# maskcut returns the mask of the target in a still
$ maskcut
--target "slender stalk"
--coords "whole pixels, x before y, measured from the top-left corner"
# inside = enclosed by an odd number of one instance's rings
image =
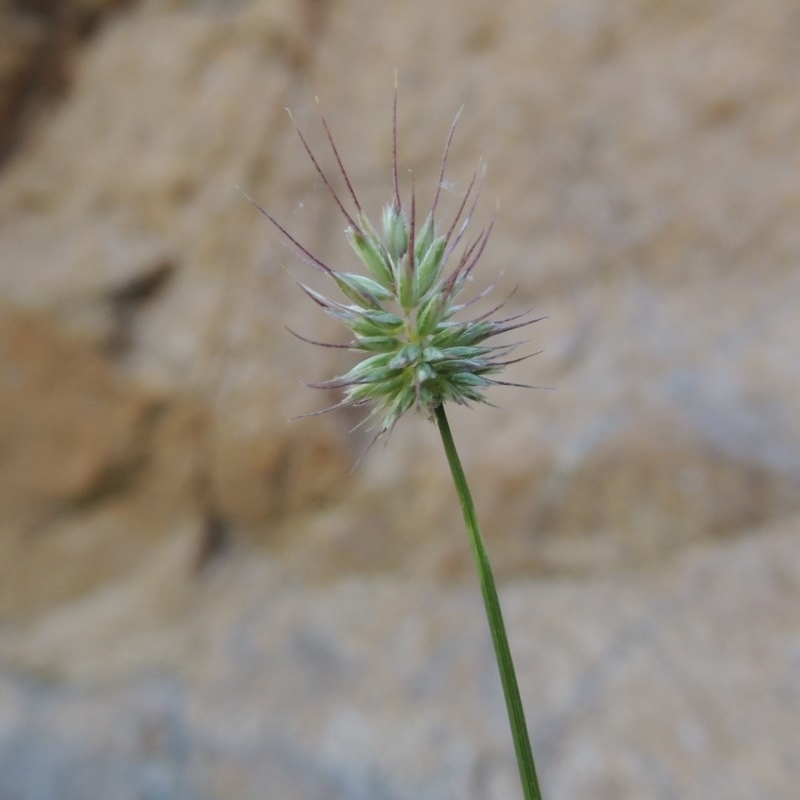
[[[486,612],[503,689],[525,800],[542,800],[526,723],[515,672],[499,601],[489,559],[476,516],[471,495],[454,442],[443,405],[439,404],[434,411],[455,486],[461,505],[478,573]]]

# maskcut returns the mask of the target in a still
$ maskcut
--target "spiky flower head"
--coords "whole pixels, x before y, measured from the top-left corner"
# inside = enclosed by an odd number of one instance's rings
[[[483,253],[494,225],[494,219],[473,237],[466,237],[479,196],[483,169],[479,165],[460,201],[457,211],[447,227],[441,229],[435,214],[444,181],[446,163],[458,115],[452,124],[442,158],[439,179],[432,205],[421,226],[417,224],[413,177],[408,210],[402,205],[398,184],[397,157],[397,106],[395,93],[392,133],[393,197],[383,210],[380,226],[374,226],[363,211],[323,115],[322,124],[352,204],[351,210],[340,198],[298,127],[298,134],[311,161],[347,222],[345,235],[367,274],[336,271],[308,250],[267,211],[249,198],[267,219],[280,230],[303,259],[328,276],[342,294],[342,300],[330,299],[302,283],[301,288],[313,301],[351,330],[352,342],[339,346],[298,337],[311,343],[344,348],[363,354],[363,359],[343,376],[309,386],[343,392],[343,400],[317,414],[347,406],[371,406],[369,418],[377,421],[376,437],[391,431],[402,415],[413,407],[430,418],[442,403],[486,402],[484,391],[494,385],[516,385],[495,378],[507,365],[524,359],[504,359],[518,343],[499,345],[486,343],[495,336],[537,322],[526,313],[504,318],[493,318],[507,300],[481,315],[463,321],[458,314],[493,288],[463,303],[460,295]]]

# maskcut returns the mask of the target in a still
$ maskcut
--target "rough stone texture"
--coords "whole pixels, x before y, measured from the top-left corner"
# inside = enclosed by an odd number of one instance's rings
[[[112,10],[127,4],[129,0],[0,0],[0,165],[24,139],[25,135],[49,101],[62,96],[69,85],[75,53],[82,41],[95,31]]]
[[[186,531],[157,548],[136,574],[44,615],[27,627],[7,626],[0,636],[0,796],[14,798],[234,798],[291,797],[300,800],[368,798],[518,798],[505,712],[476,587],[447,587],[390,576],[350,578],[311,588],[276,561],[235,555],[199,580],[180,580],[191,537]],[[795,736],[800,702],[799,569],[795,519],[722,546],[705,544],[659,570],[609,578],[549,578],[515,583],[502,593],[547,797],[611,800],[700,796],[733,800],[793,798],[800,775]]]
[[[375,213],[388,198],[392,73],[400,72],[400,163],[413,167],[420,197],[430,196],[451,117],[464,105],[449,163],[445,205],[453,206],[482,155],[489,165],[481,211],[488,220],[499,197],[499,222],[475,284],[515,291],[511,312],[533,305],[549,318],[530,329],[537,358],[514,367],[508,377],[555,391],[497,390],[498,410],[453,411],[452,420],[502,583],[545,781],[552,797],[793,798],[800,775],[792,731],[800,712],[798,603],[800,480],[798,273],[800,18],[790,0],[704,4],[627,0],[608,8],[589,2],[408,3],[390,7],[361,0],[167,4],[153,0],[109,21],[70,61],[70,95],[38,119],[0,174],[0,798],[428,798],[517,796],[504,718],[461,523],[434,429],[410,418],[347,475],[369,439],[349,413],[286,422],[328,404],[299,382],[329,377],[347,366],[347,354],[310,347],[287,334],[284,324],[311,338],[333,340],[342,333],[299,292],[286,271],[316,281],[234,188],[238,185],[267,205],[311,248],[336,264],[349,258],[339,217],[282,110],[289,105],[327,168],[332,166],[313,99],[318,94],[364,206]],[[0,112],[5,102],[32,40],[4,26],[0,63]]]

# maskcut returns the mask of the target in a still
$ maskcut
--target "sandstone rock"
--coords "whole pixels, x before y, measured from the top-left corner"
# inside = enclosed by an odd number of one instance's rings
[[[284,331],[339,343],[343,333],[297,290],[291,277],[323,285],[234,188],[238,185],[273,211],[307,246],[335,264],[352,264],[339,215],[283,112],[289,105],[325,169],[335,170],[313,98],[319,97],[363,206],[376,214],[389,195],[393,72],[398,69],[401,179],[412,166],[421,203],[432,194],[449,121],[464,103],[449,161],[442,211],[451,211],[482,155],[489,164],[481,212],[487,221],[499,197],[499,219],[474,290],[497,280],[512,313],[533,305],[549,318],[529,330],[537,359],[514,366],[508,379],[553,388],[549,391],[498,390],[490,397],[501,409],[453,410],[451,417],[516,630],[526,691],[550,792],[562,797],[722,796],[788,796],[798,777],[790,746],[798,696],[789,609],[796,606],[796,543],[800,477],[797,230],[800,117],[796,93],[796,15],[789,1],[704,5],[632,0],[605,9],[588,2],[429,3],[386,7],[360,0],[332,4],[254,1],[249,3],[143,3],[100,29],[72,58],[69,96],[46,115],[0,173],[0,781],[0,796],[205,797],[354,797],[515,796],[505,724],[455,499],[434,427],[411,417],[348,474],[370,440],[351,413],[287,421],[336,401],[301,386],[346,370],[348,354],[309,347]],[[34,34],[3,51],[0,79],[24,69],[41,43]]]
[[[476,586],[450,586],[395,576],[357,577],[314,588],[259,552],[238,552],[200,581],[180,578],[192,537],[186,530],[158,546],[134,574],[40,617],[36,624],[0,629],[0,795],[90,800],[118,796],[256,798],[271,795],[306,799],[369,797],[414,798],[519,796],[502,698]],[[506,586],[502,595],[546,797],[627,799],[656,795],[689,797],[699,786],[705,798],[791,797],[800,776],[793,733],[800,710],[796,610],[800,595],[796,518],[734,542],[708,544],[678,557],[669,567],[621,576],[524,580]]]
[[[69,83],[74,53],[81,38],[95,30],[103,16],[116,7],[123,5],[129,0],[16,0],[3,0],[0,4],[0,164],[7,158],[32,124],[37,112],[50,100],[63,94]]]
[[[491,163],[486,193],[504,200],[481,280],[519,285],[511,310],[534,304],[551,317],[530,332],[545,354],[513,372],[512,378],[555,387],[554,393],[497,392],[506,412],[481,413],[482,436],[461,435],[487,529],[497,532],[501,570],[579,570],[657,559],[700,537],[732,532],[796,509],[800,432],[780,400],[798,389],[792,363],[793,310],[784,300],[796,290],[790,209],[799,201],[781,166],[793,161],[793,119],[779,99],[790,89],[776,61],[783,30],[759,16],[744,24],[733,12],[685,17],[642,2],[608,17],[567,7],[527,9],[508,2],[502,13],[462,15],[467,27],[442,30],[436,48],[401,71],[400,156],[421,175],[434,175],[450,116],[466,100],[447,177],[462,187],[481,151]],[[301,49],[316,38],[306,80],[320,94],[364,205],[376,211],[387,193],[392,70],[362,70],[371,53],[362,37],[343,55],[336,43],[375,12],[354,1],[324,23],[296,6],[253,4],[231,14],[146,10],[107,29],[81,63],[72,97],[33,151],[9,167],[0,197],[6,227],[0,283],[8,299],[54,316],[62,327],[110,350],[131,377],[209,403],[212,490],[245,535],[295,543],[297,559],[309,551],[307,534],[277,534],[273,512],[286,490],[275,453],[292,452],[298,488],[355,460],[366,439],[345,445],[345,432],[356,420],[307,421],[293,430],[290,449],[278,446],[286,416],[324,406],[326,399],[293,389],[291,381],[325,378],[347,363],[290,339],[281,326],[287,321],[315,339],[341,335],[309,306],[278,267],[284,256],[278,238],[232,188],[239,182],[270,207],[311,246],[336,263],[348,258],[339,220],[280,109],[290,103],[326,165],[332,165],[308,93],[299,91],[285,65],[307,63]],[[303,531],[322,536],[311,569],[427,567],[443,575],[461,572],[457,553],[420,550],[432,529],[458,526],[434,431],[410,419],[389,449],[372,452],[348,484],[348,505],[336,508],[342,481],[325,478],[318,509],[301,513]],[[439,11],[427,8],[384,33],[389,53],[436,30]],[[704,82],[673,66],[677,52],[695,63]],[[732,54],[745,52],[748,74],[732,75]],[[465,64],[465,71],[441,69],[430,59]],[[622,32],[645,29],[649,47]],[[393,546],[372,546],[376,526]],[[37,269],[10,268],[33,259]]]
[[[129,566],[126,556],[142,548],[149,538],[144,515],[138,519],[143,529],[123,543],[113,528],[92,532],[92,517],[141,490],[153,456],[154,435],[164,411],[164,399],[116,376],[103,358],[60,333],[46,318],[5,308],[0,315],[0,553],[0,613],[14,615],[42,606],[108,579],[122,566]]]

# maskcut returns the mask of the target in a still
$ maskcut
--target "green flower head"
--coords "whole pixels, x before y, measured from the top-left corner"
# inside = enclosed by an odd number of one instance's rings
[[[413,178],[408,207],[400,201],[397,162],[397,106],[395,94],[392,132],[393,197],[383,210],[380,226],[375,226],[364,213],[324,117],[321,122],[347,190],[347,204],[336,191],[298,127],[298,135],[315,168],[348,223],[345,234],[365,273],[336,271],[302,245],[278,220],[251,199],[264,216],[279,230],[306,261],[329,277],[342,296],[339,300],[331,299],[300,283],[302,289],[317,305],[348,327],[353,339],[346,346],[302,340],[361,353],[363,358],[343,376],[309,386],[343,392],[343,400],[317,414],[346,406],[370,406],[378,436],[391,431],[402,415],[413,407],[430,418],[442,403],[486,402],[484,391],[495,384],[514,385],[494,377],[509,364],[531,356],[509,360],[505,357],[519,344],[487,344],[495,336],[537,322],[526,313],[499,319],[494,316],[507,301],[472,319],[461,319],[460,313],[493,288],[463,303],[460,295],[484,251],[492,231],[494,219],[473,237],[467,234],[478,201],[483,170],[481,166],[473,176],[449,225],[440,228],[436,213],[457,118],[453,121],[442,157],[439,179],[432,205],[422,224],[418,224]]]

